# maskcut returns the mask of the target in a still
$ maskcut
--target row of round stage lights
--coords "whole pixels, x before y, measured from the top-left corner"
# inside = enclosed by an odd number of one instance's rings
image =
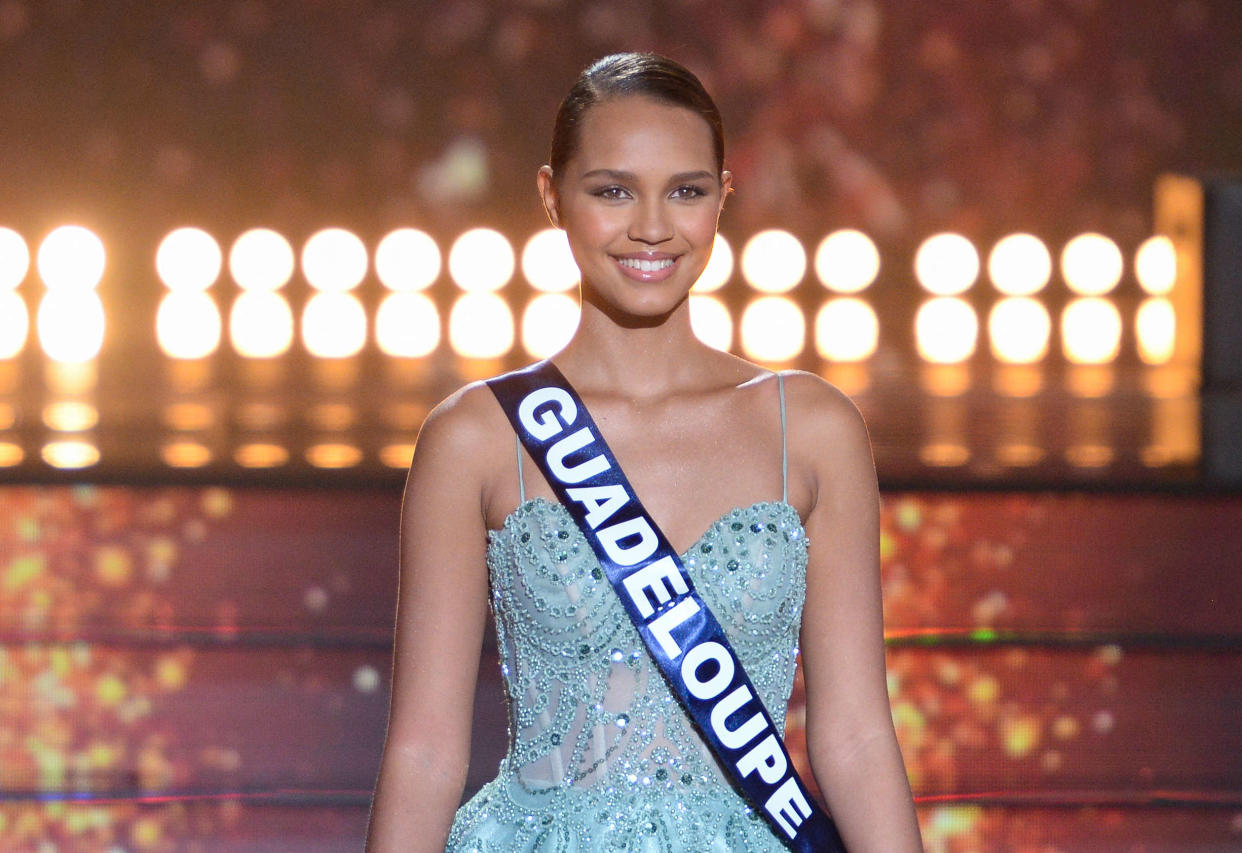
[[[53,230],[38,247],[37,268],[47,290],[38,308],[37,336],[51,359],[70,362],[95,358],[104,340],[105,310],[95,290],[105,270],[105,246],[95,234],[78,225]],[[363,240],[345,229],[327,228],[307,239],[300,256],[302,274],[315,291],[302,310],[301,342],[315,357],[342,358],[356,355],[368,341],[368,314],[353,291],[366,278],[372,261]],[[448,273],[461,290],[446,323],[450,346],[465,358],[496,358],[512,350],[517,332],[511,306],[498,292],[512,279],[518,262],[512,244],[497,231],[478,227],[460,235],[448,251]],[[157,312],[156,331],[161,348],[172,358],[207,358],[218,349],[224,331],[220,310],[208,291],[220,276],[225,258],[217,240],[198,228],[180,228],[168,234],[158,248],[155,268],[168,289]],[[786,295],[804,280],[809,262],[803,244],[788,232],[767,229],[748,240],[740,256],[741,275],[757,293],[740,315],[740,349],[756,361],[784,362],[800,356],[806,344],[807,320],[798,304]],[[238,236],[228,254],[229,273],[241,290],[229,312],[228,335],[234,350],[247,358],[271,358],[287,352],[296,336],[293,312],[281,290],[292,278],[298,263],[288,239],[270,229],[255,229]],[[381,351],[397,357],[424,357],[440,346],[442,325],[437,306],[423,291],[440,277],[443,259],[435,240],[422,231],[403,227],[383,237],[374,251],[374,273],[389,291],[375,313],[374,338]],[[831,294],[813,319],[816,351],[829,361],[861,361],[876,352],[880,324],[871,305],[859,297],[879,275],[880,255],[873,242],[860,231],[840,230],[823,238],[812,259],[817,278]],[[981,256],[968,238],[948,233],[928,237],[915,254],[915,275],[928,295],[916,314],[915,335],[920,356],[931,363],[956,363],[975,354],[980,324],[975,309],[961,296],[980,278]],[[997,242],[988,256],[987,273],[1002,297],[990,310],[986,327],[993,356],[1006,363],[1034,363],[1047,355],[1052,322],[1046,307],[1034,297],[1051,279],[1054,261],[1045,243],[1030,234],[1013,234]],[[1060,315],[1063,355],[1073,363],[1107,363],[1118,355],[1123,323],[1116,306],[1106,298],[1121,280],[1125,262],[1116,244],[1100,234],[1083,234],[1067,243],[1060,256],[1061,275],[1075,296]],[[550,229],[532,235],[521,252],[521,272],[537,293],[522,312],[520,339],[527,353],[539,358],[560,349],[576,329],[578,306],[568,292],[579,280],[563,232]],[[1138,248],[1134,274],[1148,295],[1134,318],[1139,357],[1158,365],[1172,355],[1175,313],[1168,298],[1176,276],[1174,248],[1165,237],[1153,237]],[[708,344],[727,350],[734,343],[734,317],[714,293],[734,275],[734,254],[726,239],[718,235],[710,263],[691,294],[691,317],[696,334]],[[20,234],[0,227],[0,358],[12,357],[26,344],[30,320],[16,289],[28,273],[30,254]]]

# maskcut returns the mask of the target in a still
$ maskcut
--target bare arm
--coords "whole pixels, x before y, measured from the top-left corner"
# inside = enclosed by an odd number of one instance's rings
[[[433,412],[423,427],[407,481],[401,513],[400,568],[392,691],[388,729],[365,849],[370,853],[442,851],[465,783],[470,746],[473,701],[487,606],[486,533],[481,506],[488,444],[484,405],[495,406],[486,390],[473,387],[460,393]]]
[[[843,395],[811,376],[791,376],[791,450],[814,498],[806,523],[810,545],[806,603],[801,638],[807,708],[807,741],[812,770],[851,853],[922,851],[912,798],[891,717],[885,673],[879,555],[879,495],[865,423],[853,404]]]

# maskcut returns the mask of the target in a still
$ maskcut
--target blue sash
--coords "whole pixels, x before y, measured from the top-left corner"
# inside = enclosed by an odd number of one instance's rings
[[[525,448],[529,451],[557,497],[581,529],[658,667],[718,760],[755,809],[764,816],[791,849],[805,853],[845,853],[845,846],[832,820],[816,805],[796,772],[772,720],[715,618],[694,588],[681,560],[640,502],[576,392],[549,360],[487,381]]]

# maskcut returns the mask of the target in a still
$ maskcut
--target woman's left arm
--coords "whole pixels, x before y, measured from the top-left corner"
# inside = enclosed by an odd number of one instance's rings
[[[806,693],[806,730],[808,751],[813,773],[850,852],[914,853],[922,850],[916,815],[891,716],[885,670],[879,551],[879,495],[867,430],[859,411],[847,397],[817,378],[805,374],[789,376],[790,468],[800,478],[790,486],[811,493],[806,527],[810,544],[806,601],[801,632],[801,654]]]

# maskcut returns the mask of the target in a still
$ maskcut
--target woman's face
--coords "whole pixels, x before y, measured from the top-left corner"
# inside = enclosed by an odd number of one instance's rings
[[[590,108],[579,127],[578,151],[555,180],[546,166],[539,174],[539,188],[552,222],[564,229],[583,278],[583,298],[615,317],[658,321],[680,305],[708,262],[723,201],[731,182],[731,174],[717,172],[711,128],[693,111],[642,95],[614,97]]]

